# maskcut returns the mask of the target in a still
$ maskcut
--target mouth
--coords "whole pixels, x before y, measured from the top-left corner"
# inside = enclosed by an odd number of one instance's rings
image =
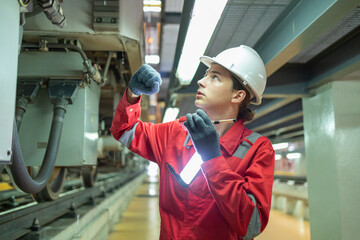
[[[205,96],[205,94],[200,91],[197,91],[197,96]]]

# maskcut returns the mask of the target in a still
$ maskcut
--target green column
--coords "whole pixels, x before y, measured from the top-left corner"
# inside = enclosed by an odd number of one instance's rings
[[[328,240],[332,239],[336,240],[355,239],[359,239],[360,213],[360,81],[335,81],[322,86],[315,90],[315,95],[311,97],[303,99],[305,147],[307,163],[307,172],[310,220],[311,238],[318,240],[324,239]]]

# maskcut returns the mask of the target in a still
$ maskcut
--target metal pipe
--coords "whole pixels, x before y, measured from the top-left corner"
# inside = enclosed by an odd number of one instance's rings
[[[115,52],[108,52],[108,55],[104,70],[103,76],[103,80],[104,84],[106,83],[107,79],[107,75],[111,60],[111,58],[114,53]]]
[[[39,171],[38,175],[33,180],[27,170],[24,161],[21,149],[18,135],[18,131],[14,119],[14,127],[13,129],[14,133],[12,145],[13,151],[13,163],[9,167],[11,171],[12,176],[17,186],[23,191],[27,193],[32,194],[41,191],[46,185],[50,177],[54,167],[59,146],[60,142],[63,124],[64,117],[66,112],[67,101],[65,99],[57,98],[54,107],[54,113],[48,143],[43,162]]]
[[[84,51],[79,47],[75,45],[71,44],[67,44],[51,43],[47,43],[47,47],[50,48],[59,49],[63,49],[68,48],[66,49],[71,49],[79,53],[85,62],[88,59]]]
[[[24,114],[26,111],[27,106],[28,104],[28,100],[26,98],[22,97],[18,99],[16,105],[16,110],[15,117],[16,121],[17,131],[19,131],[22,121]]]

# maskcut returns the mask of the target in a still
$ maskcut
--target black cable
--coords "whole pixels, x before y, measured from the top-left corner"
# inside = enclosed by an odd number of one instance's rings
[[[16,123],[14,118],[13,137],[12,147],[13,149],[13,162],[9,167],[11,171],[12,176],[15,183],[21,190],[27,193],[32,194],[41,191],[46,185],[50,177],[54,167],[60,142],[63,125],[63,122],[66,111],[67,101],[64,99],[57,98],[54,107],[54,111],[52,123],[47,147],[42,165],[37,176],[33,180],[27,170],[24,161],[20,145]]]

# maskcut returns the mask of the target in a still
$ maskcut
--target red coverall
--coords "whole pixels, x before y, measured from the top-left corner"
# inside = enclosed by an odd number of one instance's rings
[[[181,185],[175,174],[170,171],[171,166],[178,175],[194,153],[194,149],[191,139],[186,141],[188,133],[180,124],[178,120],[167,123],[159,124],[146,123],[139,120],[140,114],[140,99],[133,105],[127,102],[126,91],[116,110],[111,129],[114,138],[124,144],[133,152],[140,155],[144,158],[157,163],[160,169],[159,203],[161,222],[160,239],[208,239],[251,239],[263,231],[268,221],[271,204],[272,189],[274,168],[274,151],[270,142],[266,137],[261,136],[253,144],[245,138],[253,132],[245,128],[242,120],[238,120],[226,134],[220,138],[221,151],[222,155],[202,163],[200,171],[188,187]],[[252,145],[243,159],[232,155],[243,141]]]

